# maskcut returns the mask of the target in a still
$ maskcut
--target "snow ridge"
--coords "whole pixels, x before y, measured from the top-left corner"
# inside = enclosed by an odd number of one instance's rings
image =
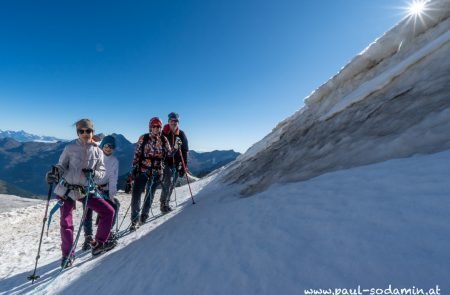
[[[450,88],[449,57],[450,51],[450,1],[436,0],[430,2],[429,19],[424,23],[419,22],[415,25],[406,18],[376,41],[356,57],[337,74],[305,99],[305,106],[287,119],[279,123],[273,131],[253,146],[232,165],[224,175],[224,182],[243,184],[242,194],[247,196],[266,189],[274,183],[306,180],[324,173],[401,157],[406,157],[419,153],[433,153],[450,148],[450,134],[438,134],[450,126],[450,102],[448,95]]]

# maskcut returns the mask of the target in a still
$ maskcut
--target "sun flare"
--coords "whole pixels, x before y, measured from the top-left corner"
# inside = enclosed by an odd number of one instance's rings
[[[408,11],[409,15],[413,16],[417,16],[421,15],[424,11],[426,7],[425,8],[425,3],[426,2],[418,0],[420,1],[413,1],[408,8]]]

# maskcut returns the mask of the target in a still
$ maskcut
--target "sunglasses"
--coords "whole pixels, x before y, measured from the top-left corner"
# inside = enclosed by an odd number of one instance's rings
[[[153,128],[159,128],[159,129],[163,127],[155,125],[154,125],[150,127]]]
[[[77,130],[78,134],[82,134],[87,133],[85,134],[90,134],[94,131],[91,129],[79,129]]]
[[[104,148],[115,149],[115,146],[110,144],[106,144],[103,146]]]
[[[172,119],[168,121],[171,123],[177,123],[180,121]]]

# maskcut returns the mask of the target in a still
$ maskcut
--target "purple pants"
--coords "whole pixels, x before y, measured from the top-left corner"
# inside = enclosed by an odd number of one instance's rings
[[[100,217],[95,239],[96,240],[103,243],[108,239],[112,225],[114,213],[114,208],[103,199],[95,198],[89,198],[87,202],[87,208],[91,209],[97,213]],[[62,256],[68,257],[73,243],[73,234],[74,230],[72,214],[75,203],[72,199],[68,198],[64,203],[60,210],[61,210],[60,224]],[[79,201],[85,201],[83,199]]]

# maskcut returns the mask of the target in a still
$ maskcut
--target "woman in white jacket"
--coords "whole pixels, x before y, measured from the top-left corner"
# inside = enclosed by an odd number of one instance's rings
[[[106,170],[106,176],[100,181],[97,184],[98,189],[104,198],[114,209],[114,214],[112,228],[117,221],[117,217],[120,204],[118,200],[115,197],[117,193],[117,187],[119,168],[119,161],[113,154],[116,147],[116,142],[114,136],[109,135],[104,137],[99,146],[102,150],[104,155],[104,162]],[[84,225],[85,240],[81,248],[85,251],[89,249],[93,241],[92,216],[92,210],[88,208],[86,214]],[[112,233],[109,237],[112,238]]]
[[[88,119],[82,119],[75,123],[78,136],[78,139],[66,145],[57,165],[56,166],[56,171],[51,171],[47,173],[46,178],[48,183],[58,183],[55,189],[55,193],[58,199],[64,200],[60,214],[62,260],[61,267],[70,267],[74,259],[74,252],[70,253],[73,245],[73,235],[74,229],[72,215],[76,200],[84,202],[86,195],[89,195],[87,202],[87,207],[100,214],[100,222],[96,234],[91,254],[96,255],[113,248],[116,244],[108,241],[113,220],[114,208],[103,199],[94,197],[89,191],[89,177],[93,177],[94,183],[100,183],[105,177],[105,167],[103,157],[103,153],[93,140],[94,127],[92,121]]]

